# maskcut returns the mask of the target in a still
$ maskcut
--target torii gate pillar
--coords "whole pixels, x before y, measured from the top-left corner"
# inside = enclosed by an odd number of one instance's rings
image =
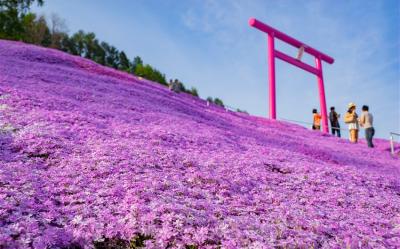
[[[320,105],[322,120],[323,132],[328,133],[328,125],[327,110],[323,77],[322,68],[322,60],[330,64],[334,62],[333,58],[293,38],[288,35],[277,30],[253,18],[249,19],[249,25],[256,28],[265,33],[267,33],[268,39],[268,58],[269,92],[269,117],[272,119],[276,119],[276,98],[275,75],[275,57],[300,68],[317,76],[318,84]],[[275,38],[279,39],[295,47],[299,48],[299,55],[297,59],[283,53],[275,49]],[[316,67],[313,67],[305,63],[301,62],[301,56],[304,51],[316,57],[315,58]]]
[[[276,119],[276,96],[275,77],[275,58],[274,51],[275,53],[274,43],[274,39],[273,34],[268,34],[268,57],[269,87],[269,115],[270,119]]]

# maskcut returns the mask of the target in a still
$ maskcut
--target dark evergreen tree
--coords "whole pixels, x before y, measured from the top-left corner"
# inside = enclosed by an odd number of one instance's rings
[[[192,87],[189,91],[190,94],[196,97],[200,97],[199,96],[197,89],[194,87]]]
[[[130,70],[131,66],[131,64],[127,56],[124,51],[121,51],[119,54],[119,69],[123,71],[127,71],[128,72]]]
[[[84,56],[85,50],[85,46],[84,39],[85,35],[84,31],[80,30],[78,32],[73,35],[71,39],[73,44],[75,44],[75,48],[76,54],[80,56]]]
[[[224,104],[222,100],[218,98],[215,98],[214,101],[215,104],[220,106],[224,107]]]
[[[61,50],[62,49],[65,52],[75,55],[79,55],[77,49],[73,40],[71,36],[70,38],[67,34],[67,36],[64,36],[61,42],[62,46]]]
[[[101,46],[104,50],[105,54],[105,65],[113,68],[118,69],[119,61],[119,51],[113,46],[112,46],[105,42],[103,42],[102,41]]]
[[[84,49],[84,56],[85,58],[94,60],[95,56],[95,52],[96,50],[95,46],[96,42],[96,37],[94,33],[92,32],[85,34],[83,39]]]
[[[94,56],[93,60],[100,64],[105,65],[106,65],[106,53],[103,47],[102,47],[97,39],[95,39],[93,45],[93,56]]]

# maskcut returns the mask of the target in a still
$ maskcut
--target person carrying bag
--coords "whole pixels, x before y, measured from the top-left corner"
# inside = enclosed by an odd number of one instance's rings
[[[355,143],[359,142],[358,141],[358,135],[359,129],[358,116],[356,112],[356,105],[353,103],[349,103],[348,107],[348,111],[346,113],[344,117],[344,122],[349,125],[348,126],[350,135],[349,138],[350,142]]]

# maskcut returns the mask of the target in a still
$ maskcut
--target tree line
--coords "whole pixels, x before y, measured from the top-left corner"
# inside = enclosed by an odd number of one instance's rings
[[[104,41],[100,41],[93,32],[86,32],[81,30],[71,35],[68,34],[68,30],[65,23],[61,18],[54,14],[47,18],[42,15],[39,16],[29,11],[31,6],[35,3],[39,6],[44,5],[44,0],[0,0],[0,39],[16,40],[42,46],[56,49],[92,60],[102,65],[130,73],[167,86],[168,83],[164,74],[149,64],[145,64],[139,56],[134,57],[131,61],[123,50],[119,50],[115,47]],[[198,98],[199,96],[197,89],[193,87],[189,89],[180,80],[174,79],[179,83],[180,91],[188,93]],[[223,100],[217,98],[207,97],[208,101],[220,106],[224,106]]]

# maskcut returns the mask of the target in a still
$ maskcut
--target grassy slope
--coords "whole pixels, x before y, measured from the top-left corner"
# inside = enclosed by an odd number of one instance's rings
[[[0,99],[2,132],[0,136],[0,247],[10,248],[27,246],[34,247],[53,245],[60,247],[73,244],[88,245],[104,238],[132,239],[137,234],[152,235],[146,246],[158,248],[189,245],[230,248],[247,247],[255,248],[284,247],[336,247],[393,248],[399,244],[400,202],[400,162],[389,154],[388,141],[376,140],[377,148],[367,149],[364,141],[357,145],[294,125],[226,111],[215,106],[207,107],[205,102],[185,94],[176,94],[157,84],[100,66],[90,61],[56,51],[14,42],[0,41]]]

